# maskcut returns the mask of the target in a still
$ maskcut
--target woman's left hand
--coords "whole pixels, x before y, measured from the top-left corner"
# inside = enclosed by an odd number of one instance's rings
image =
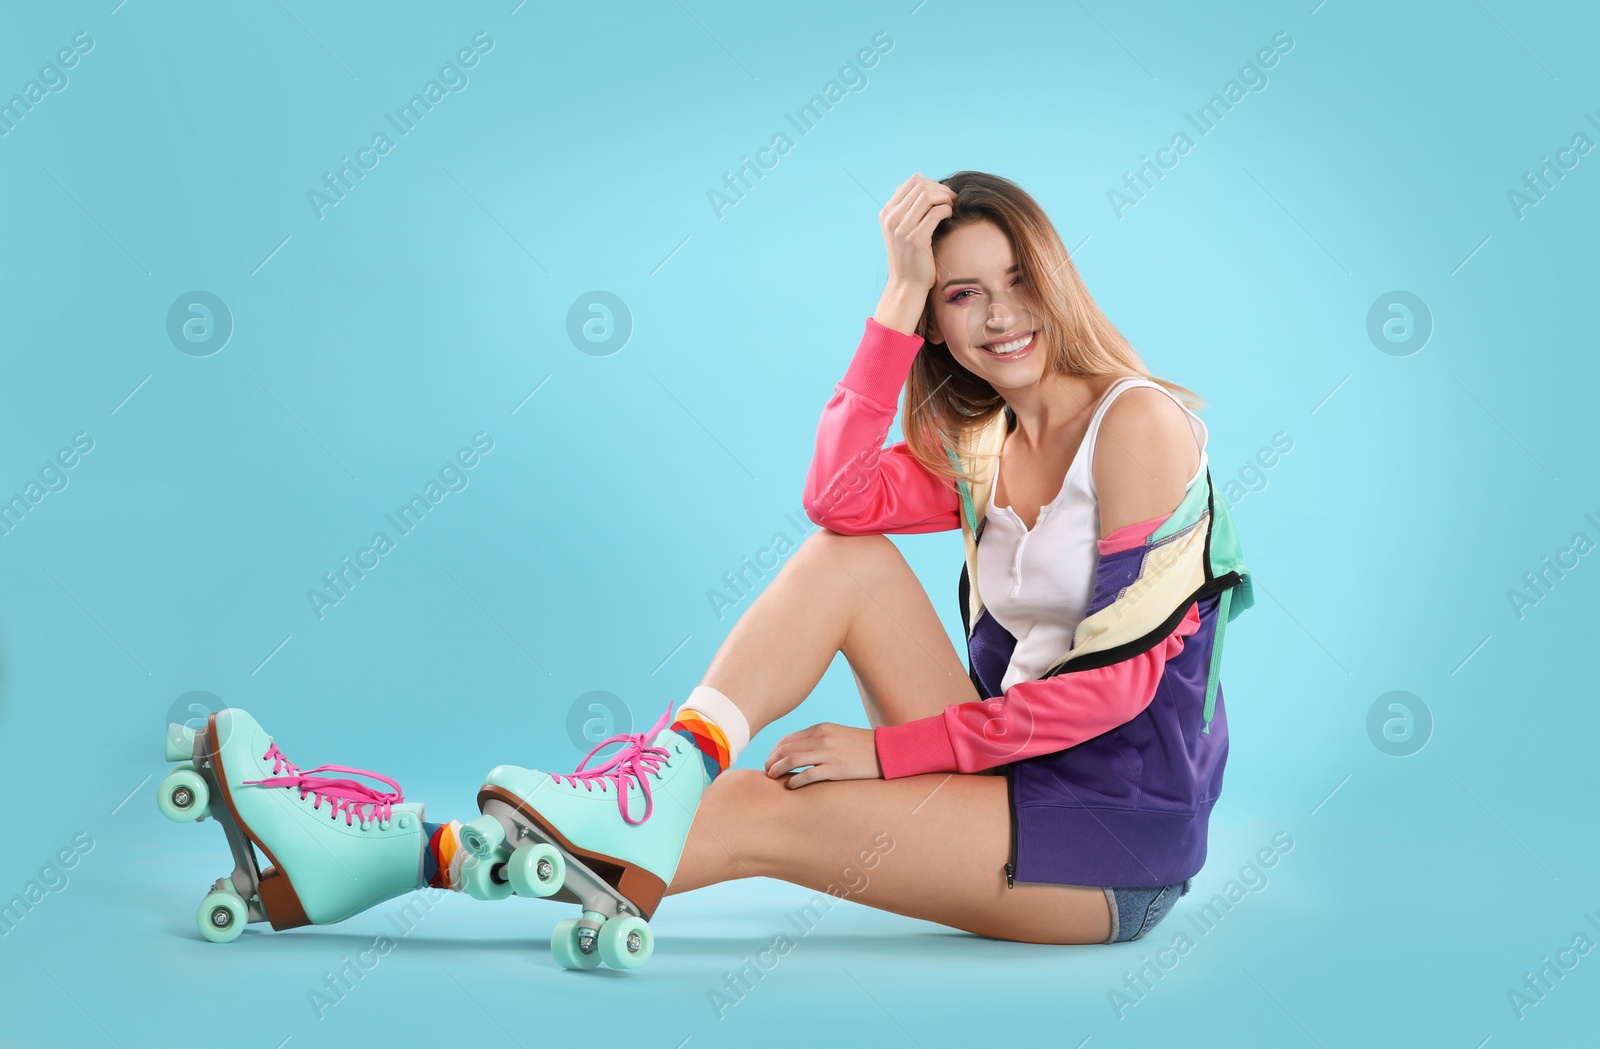
[[[785,736],[774,747],[767,760],[765,772],[771,778],[787,777],[786,786],[792,789],[815,781],[883,778],[877,755],[873,730],[828,723],[821,723]],[[812,766],[798,773],[792,771],[805,766]]]

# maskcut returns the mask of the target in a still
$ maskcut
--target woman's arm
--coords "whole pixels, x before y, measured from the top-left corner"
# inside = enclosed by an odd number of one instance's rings
[[[1107,667],[1065,673],[1015,685],[1000,698],[950,705],[940,714],[899,725],[868,729],[825,723],[787,735],[775,745],[766,763],[766,773],[793,788],[826,779],[895,778],[931,772],[974,772],[1030,757],[1067,749],[1135,718],[1155,698],[1167,663],[1200,627],[1198,605],[1193,605],[1172,633],[1146,652]],[[1171,514],[1121,528],[1099,544],[1101,559],[1141,545]],[[1110,591],[1096,603],[1107,608],[1114,602]]]
[[[1000,697],[948,706],[940,715],[874,730],[877,753],[885,779],[936,771],[972,772],[1069,748],[1134,719],[1152,701],[1167,664],[1201,626],[1196,602],[1169,635],[1145,651],[1111,665],[1017,683]],[[1096,577],[1115,578],[1107,561],[1142,543],[1166,521],[1185,496],[1187,480],[1199,466],[1199,452],[1183,411],[1161,391],[1135,388],[1121,394],[1104,415],[1094,451],[1093,472],[1101,530],[1109,533],[1099,541]],[[1087,611],[1092,615],[1124,598],[1109,587],[1097,587],[1097,600]]]
[[[846,373],[820,415],[814,456],[807,473],[803,497],[804,510],[814,523],[844,534],[920,533],[960,528],[960,501],[954,486],[930,472],[914,457],[905,441],[882,447],[913,360],[924,340],[868,318],[863,336]]]
[[[1186,639],[1200,628],[1199,610],[1195,602],[1173,632],[1151,649],[1116,664],[1017,683],[998,698],[950,705],[940,714],[895,726],[885,726],[874,729],[876,748],[884,779],[941,771],[972,773],[1027,758],[1062,751],[1133,720],[1152,702],[1167,662],[1181,653]]]

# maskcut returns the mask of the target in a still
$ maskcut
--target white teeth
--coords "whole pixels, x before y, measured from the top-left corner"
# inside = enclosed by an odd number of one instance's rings
[[[1033,337],[1033,333],[1029,334],[1016,340],[1001,344],[985,351],[994,355],[1008,355],[1019,351],[1029,345]]]

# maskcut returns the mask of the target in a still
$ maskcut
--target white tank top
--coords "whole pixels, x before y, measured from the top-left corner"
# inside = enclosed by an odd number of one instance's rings
[[[1101,528],[1092,467],[1096,436],[1105,411],[1123,390],[1142,385],[1162,390],[1185,410],[1200,451],[1199,466],[1185,490],[1206,473],[1206,425],[1178,398],[1155,381],[1130,376],[1113,384],[1102,396],[1056,497],[1041,507],[1032,531],[1010,507],[996,507],[994,492],[998,487],[998,464],[986,511],[988,520],[977,549],[977,584],[984,607],[1018,641],[1000,687],[1004,690],[1021,681],[1034,680],[1071,648],[1075,633],[1091,602]]]

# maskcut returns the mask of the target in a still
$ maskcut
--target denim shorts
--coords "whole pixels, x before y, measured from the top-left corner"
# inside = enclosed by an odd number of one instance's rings
[[[1104,891],[1110,908],[1112,932],[1106,943],[1129,941],[1139,939],[1162,920],[1181,896],[1188,893],[1192,879],[1186,879],[1183,883],[1160,887],[1118,888],[1104,887]]]

